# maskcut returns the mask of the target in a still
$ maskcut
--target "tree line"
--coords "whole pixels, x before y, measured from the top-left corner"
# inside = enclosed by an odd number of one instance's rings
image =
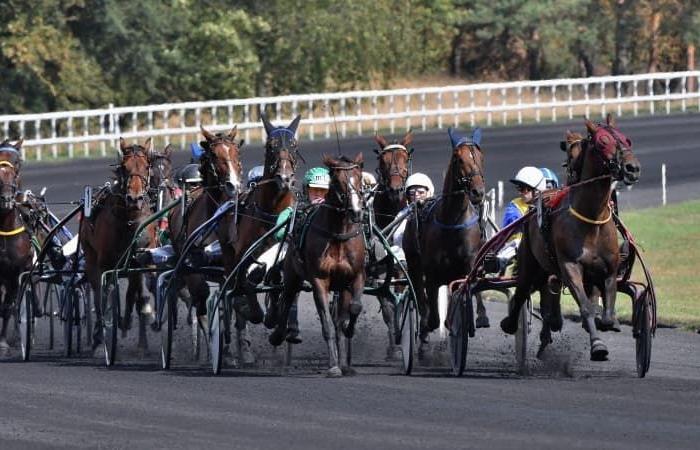
[[[0,5],[0,114],[34,112],[122,105],[262,96],[389,86],[394,80],[446,74],[464,81],[536,79],[695,69],[695,49],[700,41],[700,0],[199,0],[1,0]]]

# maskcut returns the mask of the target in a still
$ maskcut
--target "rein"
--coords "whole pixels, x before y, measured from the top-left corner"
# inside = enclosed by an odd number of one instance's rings
[[[0,231],[0,236],[3,237],[8,237],[17,235],[25,231],[25,226],[21,226],[11,231]]]

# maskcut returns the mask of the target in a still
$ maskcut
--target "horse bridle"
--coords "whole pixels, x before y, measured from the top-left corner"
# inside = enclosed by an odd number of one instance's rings
[[[10,209],[14,207],[15,199],[18,187],[16,182],[17,178],[17,172],[15,166],[11,162],[7,161],[0,161],[0,169],[7,167],[11,168],[13,177],[13,183],[9,184],[4,182],[5,181],[0,181],[0,199],[5,200],[1,197],[5,188],[9,186],[11,189],[11,198],[9,204]]]
[[[410,152],[404,145],[398,144],[391,144],[377,151],[378,160],[381,161],[383,155],[388,152],[391,152],[391,160],[389,166],[389,173],[385,176],[378,165],[376,172],[379,177],[379,183],[383,186],[388,186],[389,179],[393,176],[399,176],[401,179],[401,187],[399,191],[405,191],[405,184],[411,170],[412,164],[412,149]],[[402,173],[397,164],[396,154],[401,151],[406,152],[408,159],[408,168],[406,168],[405,173]]]
[[[151,166],[150,161],[144,148],[133,146],[130,151],[124,153],[120,163],[117,168],[117,174],[120,188],[124,197],[125,202],[128,194],[128,186],[131,179],[135,177],[140,178],[143,184],[145,192],[148,195],[150,187],[151,171]],[[125,158],[130,157],[134,157],[140,153],[145,157],[148,164],[148,168],[146,175],[138,174],[128,174],[124,165]]]
[[[323,202],[322,206],[335,210],[341,213],[346,213],[352,209],[350,202],[350,196],[348,193],[337,190],[332,190],[340,206],[337,206],[327,202]],[[361,203],[364,203],[364,198],[356,188],[348,180],[346,183],[347,191],[351,193],[354,192],[358,197]],[[358,164],[353,164],[346,166],[336,166],[329,168],[332,170],[338,170],[347,171],[361,168]]]
[[[599,125],[599,127],[605,130],[612,136],[615,141],[615,152],[612,158],[606,158],[602,150],[597,147],[595,141],[595,135],[590,135],[583,141],[587,144],[582,147],[582,151],[587,151],[590,145],[597,152],[593,153],[599,157],[603,165],[614,179],[621,179],[623,174],[621,162],[625,155],[632,152],[631,148],[622,142],[614,128],[608,125]],[[576,162],[576,167],[573,169],[580,179],[580,173],[584,159],[581,155]],[[575,141],[569,146],[569,150],[573,145],[580,141]],[[570,169],[567,166],[567,171]]]
[[[217,184],[209,188],[214,187],[221,190],[222,192],[226,192],[226,185],[225,181],[221,181],[222,177],[217,170],[214,162],[220,159],[213,151],[213,147],[217,145],[223,145],[227,146],[232,145],[240,149],[235,141],[224,137],[220,137],[212,141],[206,141],[206,145],[209,151],[204,153],[202,161],[204,165],[208,164],[207,168],[215,177]],[[228,150],[227,152],[227,157],[221,160],[227,164],[230,172],[237,169],[239,174],[242,172],[242,166],[240,160],[235,162],[237,167],[234,167],[234,162],[228,155]]]
[[[277,128],[271,132],[267,139],[266,148],[266,165],[269,169],[269,174],[275,174],[283,161],[289,162],[292,167],[292,170],[295,174],[297,163],[297,156],[302,162],[306,162],[298,149],[298,145],[295,136],[294,132],[285,128]],[[282,157],[281,153],[285,149],[290,157]],[[280,136],[275,138],[275,136],[283,133],[283,136],[290,136],[290,141],[286,142],[288,138]],[[280,145],[274,145],[279,141]]]
[[[477,169],[472,171],[468,174],[463,176],[453,177],[457,184],[460,189],[455,191],[455,189],[448,194],[455,194],[466,193],[470,190],[473,178],[479,176],[485,180],[482,169],[480,164],[477,163],[477,160],[474,155],[474,149],[478,146],[471,144],[466,144],[469,148],[470,155],[472,159],[477,167]],[[453,154],[453,165],[457,160]]]

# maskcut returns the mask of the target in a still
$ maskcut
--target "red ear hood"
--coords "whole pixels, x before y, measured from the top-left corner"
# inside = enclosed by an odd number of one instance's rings
[[[613,157],[615,153],[618,140],[623,147],[631,148],[631,141],[623,134],[615,128],[599,125],[593,138],[595,148],[601,152],[608,159]]]

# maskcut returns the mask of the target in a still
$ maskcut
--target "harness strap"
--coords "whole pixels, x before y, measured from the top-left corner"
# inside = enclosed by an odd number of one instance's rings
[[[569,211],[574,217],[583,222],[594,225],[602,225],[608,222],[612,219],[612,210],[609,206],[609,213],[608,217],[602,220],[596,220],[590,219],[584,216],[578,212],[570,205]]]
[[[10,231],[0,231],[0,236],[5,237],[14,236],[19,234],[25,231],[25,225]]]

